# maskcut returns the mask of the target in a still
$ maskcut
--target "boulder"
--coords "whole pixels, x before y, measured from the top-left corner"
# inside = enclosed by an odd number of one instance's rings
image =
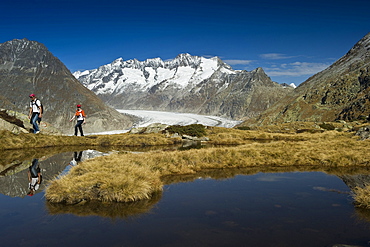
[[[365,140],[370,138],[370,125],[369,125],[362,127],[357,131],[355,135],[358,136],[360,136],[361,140]]]

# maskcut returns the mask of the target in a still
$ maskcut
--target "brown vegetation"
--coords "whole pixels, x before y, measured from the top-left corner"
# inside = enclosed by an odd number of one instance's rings
[[[116,153],[106,157],[100,157],[80,163],[79,166],[73,168],[70,173],[61,179],[52,181],[46,192],[46,199],[50,202],[63,202],[69,204],[80,203],[84,201],[127,202],[150,198],[162,190],[162,186],[179,176],[197,174],[207,170],[236,168],[241,169],[248,168],[265,169],[263,168],[302,167],[313,169],[328,169],[340,167],[368,167],[370,163],[370,157],[366,154],[370,148],[370,141],[360,141],[350,132],[326,131],[322,133],[306,133],[294,134],[272,133],[257,131],[246,131],[233,129],[217,128],[207,128],[207,136],[212,144],[228,144],[228,145],[202,149],[195,149],[183,151],[154,151],[146,153]],[[260,143],[253,140],[265,140],[265,143]]]
[[[266,170],[296,169],[301,170],[324,170],[328,173],[332,169],[340,167],[358,169],[362,167],[366,170],[370,164],[370,158],[367,154],[370,149],[370,140],[360,141],[354,136],[354,132],[344,132],[345,127],[339,123],[329,123],[324,126],[334,126],[335,130],[328,131],[320,128],[320,124],[309,122],[296,122],[260,127],[249,130],[209,127],[205,128],[205,134],[213,146],[203,149],[193,149],[184,151],[168,148],[164,151],[152,151],[145,153],[136,153],[122,152],[86,161],[73,168],[69,174],[60,179],[52,181],[46,191],[46,197],[50,204],[49,208],[55,209],[52,203],[83,204],[95,205],[96,201],[111,202],[135,202],[154,198],[160,194],[163,185],[171,182],[198,176],[203,173],[213,174],[218,170],[222,169],[224,173],[243,173],[243,170],[248,169],[247,173]],[[45,147],[53,147],[59,149],[70,147],[78,148],[93,147],[97,149],[103,149],[109,147],[118,147],[151,146],[170,145],[181,143],[181,138],[167,138],[162,134],[136,134],[96,135],[82,137],[38,134],[13,134],[8,131],[0,131],[1,144],[0,149],[4,155],[11,149],[27,149],[30,153],[45,151]],[[370,206],[370,186],[354,190],[354,199],[357,206],[365,208]]]
[[[27,148],[63,147],[68,146],[144,146],[170,145],[182,142],[180,138],[165,138],[165,136],[157,134],[151,134],[135,135],[131,134],[101,135],[94,135],[82,137],[70,136],[35,134],[30,133],[24,134],[14,134],[8,131],[0,131],[0,138],[2,141],[0,144],[0,150]]]

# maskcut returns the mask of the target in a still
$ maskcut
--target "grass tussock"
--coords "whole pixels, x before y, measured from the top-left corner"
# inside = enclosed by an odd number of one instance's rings
[[[118,153],[105,157],[101,157],[82,163],[62,179],[53,181],[46,191],[46,199],[52,202],[76,203],[85,200],[92,200],[125,202],[146,199],[156,192],[160,191],[165,180],[170,180],[169,177],[198,173],[204,170],[257,167],[308,167],[319,167],[327,169],[338,167],[366,167],[370,165],[370,157],[366,154],[370,148],[370,141],[359,141],[346,133],[332,131],[316,134],[305,133],[286,137],[297,141],[285,141],[283,136],[269,133],[240,133],[236,130],[230,131],[226,128],[224,133],[219,129],[214,129],[210,136],[227,136],[231,139],[238,139],[243,145],[228,147],[221,147],[180,151],[156,151],[145,153]],[[253,138],[260,135],[277,140],[267,143],[245,143],[248,138]]]
[[[162,183],[157,173],[137,163],[133,163],[129,166],[125,165],[117,154],[113,154],[108,157],[101,157],[97,160],[89,160],[78,166],[72,168],[69,174],[58,180],[54,180],[47,189],[46,198],[51,202],[64,202],[68,204],[72,204],[79,203],[84,200],[89,201],[116,202],[127,202],[148,199],[155,193],[162,190]]]
[[[356,187],[353,192],[354,192],[353,196],[355,203],[356,206],[361,208],[370,209],[370,185],[368,185],[363,188],[359,187]]]

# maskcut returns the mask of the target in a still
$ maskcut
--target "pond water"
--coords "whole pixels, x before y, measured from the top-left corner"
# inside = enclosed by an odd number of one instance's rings
[[[7,157],[18,157],[7,166],[3,164],[3,171],[0,178],[0,223],[1,227],[0,240],[1,246],[229,246],[342,246],[370,246],[370,211],[357,209],[353,205],[350,188],[359,181],[364,182],[370,175],[358,174],[352,170],[346,172],[295,171],[242,170],[206,171],[195,176],[179,177],[172,181],[167,181],[163,193],[155,196],[152,200],[126,204],[122,203],[107,204],[93,203],[77,206],[69,206],[47,203],[44,199],[43,189],[47,181],[68,169],[70,161],[79,156],[81,149],[76,152],[65,151],[37,158],[43,178],[43,183],[33,196],[27,196],[28,188],[27,171],[33,159],[29,154],[26,158],[19,154],[7,155]],[[106,153],[87,150],[82,153],[82,159]]]

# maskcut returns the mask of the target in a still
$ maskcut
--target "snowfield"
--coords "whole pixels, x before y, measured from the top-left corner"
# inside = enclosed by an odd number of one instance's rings
[[[170,125],[179,125],[183,126],[193,124],[201,124],[207,126],[213,126],[231,128],[242,122],[215,116],[210,116],[187,113],[164,112],[160,111],[134,110],[127,110],[117,109],[117,111],[123,114],[133,115],[139,117],[141,120],[132,127],[145,127],[153,123],[160,123]],[[129,131],[129,129],[124,130],[120,130],[104,132],[94,133],[89,134],[112,134],[125,133]]]

